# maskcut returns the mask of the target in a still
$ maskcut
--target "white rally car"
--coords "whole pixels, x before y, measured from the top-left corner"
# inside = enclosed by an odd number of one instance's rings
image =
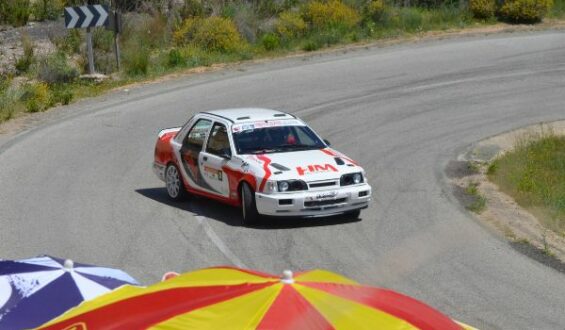
[[[277,216],[323,216],[345,213],[358,217],[362,209],[367,208],[371,197],[371,189],[363,169],[354,161],[329,147],[329,142],[322,139],[301,120],[292,115],[274,110],[248,108],[221,110],[197,113],[182,127],[162,130],[159,134],[155,150],[154,171],[161,180],[165,181],[168,195],[174,200],[179,200],[191,194],[207,197],[232,205],[241,207],[243,222],[249,224],[259,219],[260,215]]]

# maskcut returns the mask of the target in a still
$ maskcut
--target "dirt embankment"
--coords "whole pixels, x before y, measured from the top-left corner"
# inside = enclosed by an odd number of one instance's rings
[[[452,184],[455,197],[468,209],[473,210],[476,218],[500,235],[508,239],[515,248],[528,255],[565,273],[565,235],[551,230],[543,226],[538,219],[515,202],[512,197],[500,191],[497,185],[488,180],[486,173],[489,164],[496,158],[513,149],[517,141],[527,139],[535,139],[550,129],[555,135],[565,135],[565,120],[556,122],[539,124],[509,132],[480,141],[471,147],[468,152],[459,156],[457,160],[451,161],[446,168],[446,174]],[[486,201],[484,207],[476,207],[481,200]],[[468,188],[473,186],[477,189]]]

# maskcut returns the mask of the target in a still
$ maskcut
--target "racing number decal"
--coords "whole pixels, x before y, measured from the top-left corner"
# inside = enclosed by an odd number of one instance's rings
[[[338,172],[338,171],[333,165],[329,164],[325,164],[323,165],[309,165],[305,167],[296,167],[297,171],[300,176],[302,176],[308,173],[323,172],[330,172],[328,171]]]
[[[205,166],[204,167],[204,172],[205,176],[209,178],[214,180],[223,181],[223,177],[222,173],[224,173],[220,170],[215,169],[211,167]]]

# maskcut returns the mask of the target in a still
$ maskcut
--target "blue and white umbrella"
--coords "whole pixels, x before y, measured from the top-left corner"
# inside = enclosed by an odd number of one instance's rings
[[[5,260],[0,260],[0,330],[7,329],[12,330],[34,328],[56,317],[85,300],[89,300],[126,284],[140,285],[137,281],[121,270],[84,264],[74,263],[70,260],[65,260],[48,256],[42,256],[34,258],[13,261]]]

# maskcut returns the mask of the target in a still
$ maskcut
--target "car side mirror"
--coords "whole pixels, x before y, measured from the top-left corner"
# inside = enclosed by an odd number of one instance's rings
[[[331,146],[331,144],[327,139],[323,139],[324,143],[328,146]]]

